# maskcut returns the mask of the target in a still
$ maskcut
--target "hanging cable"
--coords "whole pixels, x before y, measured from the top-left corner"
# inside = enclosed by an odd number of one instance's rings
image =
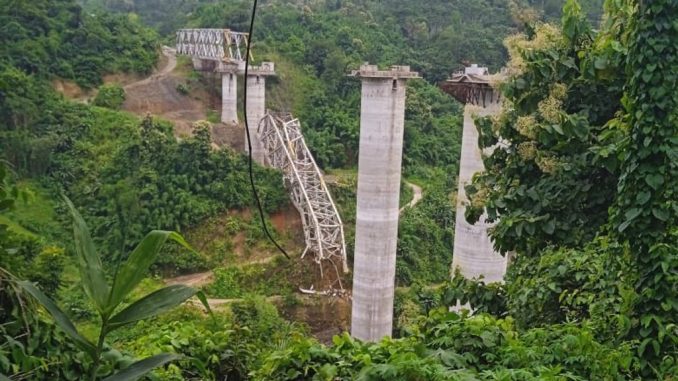
[[[252,10],[246,49],[244,82],[245,82],[243,95],[243,110],[248,149],[248,160],[250,184],[255,201],[258,209],[261,222],[265,233],[268,238],[283,255],[288,259],[291,259],[288,254],[271,235],[266,225],[264,213],[259,196],[256,189],[253,172],[253,167],[252,146],[250,133],[247,114],[247,80],[249,67],[250,53],[253,32],[258,0],[254,0]]]

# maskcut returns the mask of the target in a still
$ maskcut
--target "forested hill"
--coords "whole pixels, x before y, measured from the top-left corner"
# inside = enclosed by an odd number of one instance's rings
[[[10,65],[27,74],[37,76],[42,79],[54,76],[72,80],[85,87],[100,86],[103,74],[118,72],[128,72],[149,73],[157,61],[156,34],[136,21],[134,17],[113,14],[109,12],[85,12],[74,1],[4,1],[0,2],[0,37],[3,42],[0,46],[0,62],[6,71]]]
[[[192,102],[207,119],[218,115],[201,95],[219,88],[217,76],[193,71],[190,58],[169,56],[154,67],[161,44],[173,44],[173,30],[182,27],[225,27],[246,31],[251,0],[80,0],[35,0],[0,0],[0,375],[0,380],[128,380],[159,366],[146,379],[169,381],[222,380],[282,381],[637,380],[675,380],[678,369],[678,142],[676,138],[678,69],[678,4],[675,0],[609,1],[601,18],[601,1],[552,0],[354,0],[262,1],[255,32],[254,61],[274,60],[278,76],[267,81],[267,107],[292,111],[301,120],[306,141],[325,172],[344,222],[350,264],[356,203],[360,82],[345,73],[366,60],[379,65],[410,64],[426,79],[408,82],[403,159],[403,179],[424,189],[421,201],[399,214],[393,337],[367,344],[348,336],[350,290],[335,297],[300,292],[300,288],[320,290],[317,267],[304,264],[300,225],[278,171],[254,165],[254,176],[264,210],[263,224],[255,217],[246,156],[212,141],[214,126],[191,115],[191,136],[177,136],[173,123],[124,107],[138,86],[151,93],[159,82],[178,105]],[[498,250],[516,254],[502,284],[450,275],[463,108],[435,85],[467,60],[509,69],[501,90],[507,105],[497,116],[477,119],[480,147],[489,149],[484,172],[465,188],[471,202],[465,217],[471,222],[483,215],[496,221],[491,235]],[[92,99],[61,95],[54,84],[74,82],[97,93]],[[199,288],[211,302],[212,314],[187,303],[170,312]],[[128,87],[114,81],[156,70],[169,76],[157,75]],[[263,226],[267,227],[292,256],[286,261],[266,238]],[[451,312],[466,303],[474,312]]]
[[[385,63],[409,64],[434,81],[442,80],[453,70],[468,62],[480,62],[496,70],[506,62],[507,56],[502,40],[525,21],[526,14],[557,21],[560,17],[564,0],[434,0],[423,2],[416,0],[319,0],[315,1],[295,0],[260,0],[260,17],[256,27],[255,37],[279,44],[289,42],[315,50],[320,48],[319,56],[328,45],[328,38],[344,40],[337,46],[345,52],[360,54],[359,59],[375,61],[382,49],[390,49],[390,53],[383,56]],[[208,27],[226,27],[241,31],[248,29],[250,1],[189,0],[81,0],[86,9],[106,9],[118,12],[136,14],[149,25],[156,27],[162,35],[171,35],[176,29],[189,25]],[[600,20],[603,0],[592,0],[584,5],[592,20]],[[304,41],[300,45],[297,39],[290,40],[290,35]],[[535,10],[525,11],[528,4]]]

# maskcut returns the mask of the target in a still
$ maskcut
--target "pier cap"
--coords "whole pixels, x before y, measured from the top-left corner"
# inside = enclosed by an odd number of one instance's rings
[[[253,76],[251,75],[262,76],[276,76],[275,68],[275,64],[272,62],[268,62],[264,61],[260,65],[256,66],[250,65],[248,71],[248,75]],[[240,72],[244,75],[244,66]]]
[[[359,70],[353,70],[350,75],[351,77],[374,78],[381,78],[404,79],[414,79],[421,78],[417,72],[411,71],[409,66],[401,66],[397,65],[391,66],[389,70],[379,70],[378,66],[366,63],[361,65]]]

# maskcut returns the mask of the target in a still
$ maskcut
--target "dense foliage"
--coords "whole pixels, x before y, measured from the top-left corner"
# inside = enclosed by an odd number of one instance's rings
[[[589,330],[570,325],[524,331],[517,331],[512,321],[493,318],[487,315],[467,317],[448,312],[443,308],[432,312],[429,318],[422,320],[410,337],[397,340],[385,340],[377,344],[365,344],[345,336],[336,336],[330,348],[305,340],[295,342],[286,349],[270,356],[254,376],[255,380],[375,380],[395,379],[402,380],[567,380],[589,380],[593,379],[622,380],[628,376],[631,356],[628,346],[611,349],[595,341]]]
[[[171,133],[171,126],[146,117],[139,128],[133,128],[130,135],[121,140],[112,155],[106,159],[107,164],[98,168],[87,168],[85,163],[88,159],[87,155],[66,156],[62,162],[79,162],[76,168],[61,167],[58,173],[70,172],[75,169],[81,171],[83,180],[69,184],[68,190],[81,196],[80,202],[88,202],[96,236],[104,237],[108,248],[128,247],[142,235],[145,226],[179,230],[196,224],[205,218],[231,208],[240,208],[254,204],[247,179],[246,159],[227,150],[213,151],[211,147],[209,124],[197,125],[193,137],[179,142]],[[256,168],[259,194],[266,211],[272,211],[287,203],[287,196],[282,186],[279,174],[273,171]],[[99,188],[93,190],[91,179],[101,179]]]
[[[502,252],[517,251],[526,255],[533,255],[550,244],[578,247],[591,240],[607,220],[607,210],[613,201],[619,166],[614,147],[624,133],[617,125],[608,123],[620,109],[623,84],[622,68],[623,48],[612,40],[619,34],[614,25],[596,37],[580,10],[571,10],[563,20],[563,31],[548,24],[539,24],[527,35],[513,37],[506,42],[513,53],[510,64],[511,76],[501,89],[509,99],[500,115],[479,121],[479,128],[482,134],[481,147],[486,148],[502,142],[484,162],[488,171],[478,176],[467,190],[472,206],[466,210],[467,217],[475,221],[485,209],[490,220],[498,222],[492,233],[495,247]]]
[[[97,310],[101,323],[96,344],[81,335],[73,323],[61,309],[33,283],[29,281],[17,281],[16,285],[37,300],[49,313],[58,327],[66,333],[69,338],[91,361],[91,366],[86,379],[93,381],[97,380],[104,358],[106,337],[113,331],[147,318],[151,318],[177,306],[198,293],[195,289],[181,285],[168,286],[151,293],[135,301],[128,301],[130,294],[144,278],[148,269],[158,255],[165,241],[170,239],[187,246],[182,237],[174,232],[155,230],[149,233],[132,252],[126,262],[119,262],[111,283],[107,282],[100,256],[95,247],[86,224],[71,202],[65,199],[73,218],[74,237],[79,273],[85,293]],[[179,358],[176,354],[162,353],[136,362],[111,376],[113,379],[126,380],[137,379],[157,367]],[[123,303],[128,304],[123,308],[119,308]],[[201,293],[201,299],[205,300]]]
[[[473,206],[467,216],[475,220],[484,209],[497,224],[492,233],[497,248],[504,252],[516,250],[518,258],[507,278],[508,310],[527,326],[574,319],[593,322],[599,336],[616,343],[625,338],[635,341],[641,377],[660,378],[676,372],[676,280],[678,253],[675,243],[676,221],[675,192],[676,187],[675,144],[676,131],[675,102],[673,67],[675,59],[675,30],[668,21],[678,12],[674,3],[609,2],[609,17],[600,33],[592,33],[576,1],[567,1],[561,30],[539,24],[528,38],[513,38],[507,42],[512,52],[510,76],[503,90],[508,99],[504,113],[493,120],[485,119],[478,123],[483,148],[501,142],[486,161],[487,172],[475,178],[469,189]]]
[[[171,124],[149,117],[142,119],[115,111],[125,98],[121,87],[101,86],[96,106],[68,102],[54,92],[48,80],[61,76],[87,87],[100,84],[103,74],[113,71],[147,72],[155,61],[155,34],[139,25],[136,16],[167,33],[185,25],[246,29],[250,4],[243,1],[82,0],[91,11],[83,12],[72,0],[2,3],[3,35],[0,63],[0,150],[18,173],[0,172],[0,378],[78,380],[85,374],[103,377],[130,366],[135,359],[169,353],[164,359],[181,359],[150,376],[162,380],[585,380],[672,379],[676,373],[677,260],[676,195],[676,35],[674,2],[608,1],[603,19],[599,1],[578,2],[554,0],[500,1],[489,0],[417,1],[263,1],[255,34],[255,60],[274,60],[281,78],[270,81],[269,105],[301,117],[310,146],[323,168],[335,168],[333,191],[348,226],[355,217],[355,170],[358,136],[359,82],[344,75],[364,60],[380,64],[410,64],[429,81],[439,81],[467,59],[499,68],[510,54],[508,79],[502,86],[506,109],[496,118],[478,120],[482,148],[495,148],[485,159],[487,172],[476,177],[468,191],[472,202],[467,216],[473,220],[486,211],[497,223],[492,235],[499,250],[516,254],[504,285],[456,277],[445,283],[452,250],[455,188],[460,140],[460,107],[427,81],[409,83],[403,173],[425,189],[421,203],[403,212],[399,228],[397,283],[395,338],[372,344],[337,335],[329,348],[311,339],[303,328],[285,321],[259,293],[282,301],[282,305],[302,303],[292,294],[305,279],[296,262],[258,260],[266,252],[260,225],[231,211],[251,205],[244,158],[227,150],[213,150],[208,123],[196,123],[192,137],[175,139]],[[208,255],[173,246],[154,267],[167,274],[213,269],[211,283],[202,288],[214,297],[239,299],[218,301],[224,310],[209,317],[190,304],[171,314],[113,331],[109,319],[129,312],[140,293],[104,298],[94,288],[130,289],[116,279],[150,266],[149,257],[127,253],[149,228],[187,230]],[[96,273],[73,274],[78,258],[83,264],[83,235],[72,242],[59,223],[65,208],[57,196],[62,189],[83,212],[102,255]],[[254,168],[266,211],[273,212],[287,202],[278,172]],[[42,292],[65,307],[57,329],[27,294],[46,300]],[[221,238],[238,233],[246,248],[243,255],[260,254],[249,264],[223,263],[235,258],[234,240]],[[15,202],[23,186],[34,190],[34,208]],[[133,284],[153,294],[162,281],[135,277]],[[144,265],[118,272],[101,270],[143,258]],[[448,312],[460,303],[472,306],[474,314]],[[127,13],[126,17],[97,13],[101,6]],[[562,16],[560,27],[535,21],[540,14],[550,21]],[[499,46],[505,36],[518,30],[522,34],[508,39],[506,51]],[[349,251],[354,232],[346,228]]]
[[[3,27],[0,34],[3,43],[0,47],[1,67],[4,75],[29,75],[48,80],[53,76],[72,80],[85,87],[90,87],[101,84],[103,74],[117,72],[130,72],[147,73],[154,67],[157,58],[155,33],[125,16],[103,13],[94,14],[85,12],[73,1],[3,1],[0,5],[0,23]],[[10,91],[18,96],[22,95],[18,90],[2,86],[3,91]],[[10,69],[15,67],[20,73],[15,72]],[[36,77],[28,80],[35,81]]]
[[[96,96],[93,101],[93,104],[97,106],[104,107],[115,110],[119,110],[123,104],[125,100],[125,94],[124,90],[121,86],[113,84],[104,85],[99,88]]]
[[[675,1],[656,1],[651,4],[642,2],[637,5],[629,26],[628,57],[626,64],[627,77],[624,100],[624,115],[620,122],[629,126],[629,137],[624,146],[620,178],[615,206],[611,210],[611,220],[621,240],[628,241],[638,273],[638,281],[633,285],[639,297],[634,309],[640,322],[637,333],[641,342],[637,353],[643,358],[644,376],[656,375],[656,369],[664,360],[675,363],[678,350],[678,247],[675,240],[678,235],[678,100],[676,89],[678,82],[678,29],[675,23],[678,6]]]

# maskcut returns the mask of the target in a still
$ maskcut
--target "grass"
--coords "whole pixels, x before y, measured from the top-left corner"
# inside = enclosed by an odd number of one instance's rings
[[[265,296],[273,296],[294,293],[298,287],[309,287],[313,282],[313,269],[308,266],[315,266],[309,261],[302,261],[297,258],[290,260],[279,256],[267,263],[258,263],[239,266],[230,266],[219,268],[214,270],[215,277],[213,282],[204,289],[211,298],[241,298],[250,294]]]
[[[38,238],[35,234],[29,231],[19,224],[13,221],[4,215],[0,215],[0,225],[6,225],[10,231],[16,234],[29,237],[30,238]]]
[[[15,205],[15,209],[10,212],[0,216],[0,222],[9,226],[9,229],[18,234],[26,235],[34,238],[41,237],[53,242],[58,241],[64,237],[65,232],[64,228],[57,219],[57,214],[55,210],[55,206],[48,191],[35,182],[29,181],[23,181],[18,185],[30,194],[29,198],[26,202],[18,201]]]

